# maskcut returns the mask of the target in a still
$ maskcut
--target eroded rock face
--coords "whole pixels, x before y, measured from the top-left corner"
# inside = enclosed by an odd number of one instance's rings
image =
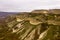
[[[50,11],[47,10],[39,10],[39,12],[38,11],[35,13],[32,12],[31,13],[25,14],[25,13],[24,14],[20,14],[19,15],[17,14],[17,15],[15,15],[15,16],[13,15],[12,17],[9,16],[9,19],[7,18],[7,20],[10,20],[10,21],[6,22],[6,25],[4,26],[3,25],[0,25],[2,27],[0,28],[0,40],[60,40],[60,17],[59,14],[55,14],[54,12],[50,13]],[[10,20],[11,17],[11,20]],[[53,11],[53,10],[52,10]],[[38,12],[38,13],[37,12]],[[14,16],[14,17],[13,16]]]

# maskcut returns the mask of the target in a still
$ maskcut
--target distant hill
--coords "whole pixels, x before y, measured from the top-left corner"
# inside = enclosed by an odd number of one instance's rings
[[[9,15],[14,15],[19,13],[17,12],[0,12],[0,24],[4,23],[6,19]]]
[[[0,17],[6,16],[11,14],[14,15],[12,14],[17,14],[19,12],[0,12]]]
[[[41,10],[33,10],[32,13],[51,13],[56,14],[60,14],[60,9],[51,9],[47,10],[43,9]]]

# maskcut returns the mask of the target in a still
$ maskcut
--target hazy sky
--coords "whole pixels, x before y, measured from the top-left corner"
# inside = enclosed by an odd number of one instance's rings
[[[52,9],[56,8],[60,8],[60,0],[0,0],[0,11],[13,12],[28,11],[31,11],[35,9],[51,9],[54,8]]]

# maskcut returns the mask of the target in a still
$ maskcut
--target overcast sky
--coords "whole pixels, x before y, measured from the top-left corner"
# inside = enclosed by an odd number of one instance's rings
[[[16,12],[27,11],[31,11],[35,9],[50,9],[59,8],[60,10],[60,0],[0,0],[0,11],[11,12]]]

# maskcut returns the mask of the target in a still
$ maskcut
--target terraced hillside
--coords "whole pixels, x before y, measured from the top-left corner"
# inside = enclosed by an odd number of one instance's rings
[[[44,10],[45,11],[43,11],[39,13],[35,12],[37,13],[32,12],[28,13],[25,13],[14,15],[11,16],[10,14],[9,18],[8,16],[5,21],[5,25],[3,26],[2,24],[0,27],[0,40],[60,40],[60,15],[58,12],[57,14],[53,12],[48,11],[48,12]]]

